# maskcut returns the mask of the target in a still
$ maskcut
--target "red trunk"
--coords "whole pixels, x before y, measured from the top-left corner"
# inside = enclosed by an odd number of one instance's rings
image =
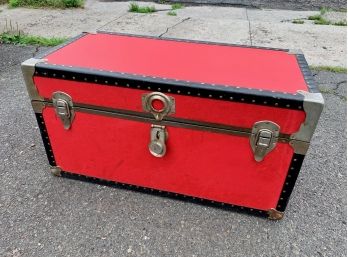
[[[74,174],[184,195],[200,199],[223,203],[228,206],[246,207],[275,219],[281,218],[300,168],[322,108],[322,99],[315,87],[303,55],[286,50],[257,48],[200,42],[169,40],[125,35],[99,34],[86,34],[42,57],[44,61],[32,58],[23,64],[23,71],[34,108],[36,112],[50,163],[55,171],[67,176]]]

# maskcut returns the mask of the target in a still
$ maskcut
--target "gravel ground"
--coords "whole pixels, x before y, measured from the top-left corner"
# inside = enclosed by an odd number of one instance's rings
[[[282,221],[276,222],[252,216],[154,196],[51,176],[35,119],[21,75],[19,63],[29,57],[38,50],[33,47],[19,47],[7,45],[0,45],[0,212],[0,256],[191,256],[346,256],[346,75],[326,72],[315,72],[315,77],[324,93],[326,106],[304,164],[285,216]]]

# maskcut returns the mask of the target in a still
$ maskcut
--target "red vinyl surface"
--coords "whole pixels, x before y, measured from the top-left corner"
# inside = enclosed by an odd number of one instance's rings
[[[238,205],[265,210],[275,208],[280,194],[293,153],[292,149],[288,144],[278,143],[275,149],[261,162],[254,161],[248,138],[174,127],[168,127],[169,138],[167,142],[167,154],[162,158],[153,157],[149,152],[148,145],[150,138],[150,124],[104,116],[77,112],[71,128],[65,131],[60,120],[55,114],[54,109],[47,106],[43,111],[43,115],[46,125],[54,155],[58,166],[67,171],[89,176],[188,195]]]
[[[291,134],[297,131],[305,118],[305,112],[289,109],[279,108],[234,102],[217,100],[173,94],[167,94],[175,98],[176,108],[176,113],[171,116],[185,119],[215,123],[244,128],[251,128],[255,122],[263,120],[270,120],[280,125],[282,134]],[[69,94],[75,103],[80,103],[98,106],[141,112],[143,112],[141,97],[144,94],[150,93],[150,91],[124,88],[120,87],[106,86],[88,83],[40,77],[34,77],[34,81],[38,89],[40,95],[49,100],[53,92],[58,91],[62,91]]]
[[[120,35],[100,34],[89,34],[51,54],[46,57],[48,63],[94,69],[174,79],[200,83],[218,84],[266,90],[272,90],[280,92],[295,93],[299,90],[308,90],[295,56],[282,51],[259,49],[234,46],[226,46],[145,38]]]

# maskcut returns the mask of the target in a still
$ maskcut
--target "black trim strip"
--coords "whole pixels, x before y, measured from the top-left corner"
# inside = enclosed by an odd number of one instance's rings
[[[299,66],[305,81],[309,90],[309,92],[315,93],[319,93],[320,92],[318,87],[309,68],[308,64],[303,54],[297,54],[295,55]]]
[[[56,166],[56,162],[54,157],[53,150],[52,150],[48,134],[46,126],[43,118],[42,113],[35,113],[35,114],[38,124],[45,149],[49,164],[52,166]]]
[[[213,201],[195,197],[188,196],[181,194],[174,193],[150,188],[132,185],[131,184],[121,183],[86,176],[68,172],[62,170],[61,175],[62,177],[92,183],[108,186],[115,188],[125,189],[144,193],[163,197],[167,197],[173,199],[185,201],[198,204],[205,205],[217,208],[250,214],[255,216],[268,217],[268,212],[266,211],[240,206]]]
[[[260,90],[248,88],[235,87],[219,85],[202,84],[152,77],[148,77],[109,71],[104,71],[66,66],[54,65],[42,62],[35,65],[35,76],[91,83],[101,85],[138,89],[149,91],[154,91],[167,92],[173,94],[177,94],[221,100],[238,102],[282,108],[299,110],[303,110],[303,103],[304,97],[300,94],[295,94],[281,93],[273,91]]]
[[[287,176],[282,189],[280,197],[277,204],[277,210],[283,212],[285,211],[287,205],[294,187],[298,176],[305,156],[303,155],[298,154],[294,154],[288,171]]]

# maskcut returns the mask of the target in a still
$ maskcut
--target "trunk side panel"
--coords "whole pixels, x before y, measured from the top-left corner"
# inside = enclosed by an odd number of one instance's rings
[[[270,120],[280,125],[282,134],[291,134],[297,132],[305,119],[305,114],[303,111],[250,104],[217,100],[165,93],[175,98],[176,106],[176,113],[171,117],[175,117],[192,120],[222,124],[237,127],[251,129],[255,122],[263,120]],[[80,82],[56,79],[40,77],[34,77],[34,81],[38,89],[40,95],[49,100],[53,92],[58,91],[62,91],[70,95],[74,102],[92,105],[134,111],[143,112],[142,103],[142,95],[150,93],[150,91],[109,86]]]
[[[52,107],[46,107],[43,111],[43,116],[45,121],[56,163],[64,170],[88,176],[94,177],[188,195],[196,197],[264,210],[276,207],[279,197],[293,154],[293,150],[288,144],[278,143],[275,149],[260,163],[254,161],[252,152],[249,143],[250,138],[175,127],[167,127],[169,135],[167,143],[167,154],[162,158],[153,157],[149,152],[148,145],[150,138],[150,124],[134,121],[84,113],[76,111],[74,120],[70,130],[65,130],[60,120]]]

